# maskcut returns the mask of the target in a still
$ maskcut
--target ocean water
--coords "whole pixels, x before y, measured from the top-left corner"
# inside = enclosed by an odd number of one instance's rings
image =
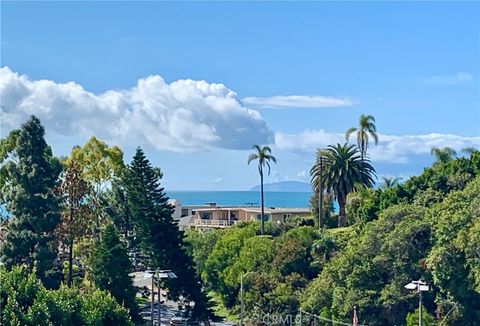
[[[252,191],[167,191],[167,196],[171,199],[179,199],[182,205],[203,205],[208,202],[214,202],[218,205],[225,205],[240,206],[250,205],[259,206],[261,201],[260,192]],[[305,192],[264,192],[265,207],[309,208],[309,200],[311,193]]]

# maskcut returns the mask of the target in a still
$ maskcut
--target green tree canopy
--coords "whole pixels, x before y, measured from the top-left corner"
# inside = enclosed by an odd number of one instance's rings
[[[108,190],[113,181],[121,177],[124,172],[125,166],[123,160],[123,153],[119,147],[115,146],[110,147],[104,142],[92,136],[83,147],[77,146],[74,147],[68,160],[72,160],[81,167],[83,179],[90,183],[91,190],[89,193],[89,200],[95,219],[91,229],[94,234],[98,233],[101,225],[105,217],[104,206],[101,200],[103,193]]]
[[[0,265],[0,324],[7,326],[30,326],[47,325],[70,326],[96,326],[100,325],[121,326],[134,326],[128,314],[128,310],[119,305],[111,295],[107,292],[88,287],[83,289],[75,287],[70,288],[63,286],[56,290],[47,290],[36,277],[34,273],[30,273],[23,267],[14,267],[11,271],[7,271]]]
[[[362,159],[358,150],[355,145],[350,145],[346,144],[329,145],[325,150],[319,152],[317,156],[317,160],[322,159],[323,163],[322,171],[320,171],[320,163],[315,163],[310,172],[314,188],[318,188],[320,181],[326,190],[334,195],[338,202],[340,211],[339,210],[338,226],[346,226],[346,218],[345,207],[348,194],[363,187],[372,187],[374,183],[375,170],[368,160]]]
[[[6,198],[8,212],[12,216],[1,252],[1,261],[9,268],[16,264],[26,264],[32,271],[35,266],[38,276],[49,286],[54,286],[55,280],[52,273],[53,262],[56,257],[57,247],[54,237],[54,231],[59,221],[59,201],[54,191],[61,168],[59,161],[53,156],[50,148],[44,139],[45,131],[37,117],[33,116],[22,125],[19,131],[13,131],[7,139],[13,142],[8,144],[6,151],[12,155],[11,159],[2,165],[3,190]]]
[[[132,266],[124,246],[121,242],[118,234],[113,224],[109,224],[101,231],[101,239],[96,248],[94,258],[92,269],[92,278],[95,284],[99,289],[109,291],[118,303],[128,308],[133,319],[138,319],[138,307],[135,301],[136,291],[133,285],[132,280],[129,274],[132,270]]]

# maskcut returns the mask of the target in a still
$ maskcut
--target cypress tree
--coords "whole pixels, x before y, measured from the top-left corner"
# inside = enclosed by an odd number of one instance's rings
[[[12,217],[1,254],[1,261],[8,268],[18,264],[24,264],[31,270],[36,267],[37,275],[47,286],[54,286],[52,269],[57,250],[57,245],[54,238],[54,231],[59,221],[59,201],[54,191],[61,168],[59,161],[53,157],[51,149],[44,139],[45,131],[38,118],[32,116],[21,128],[16,137],[16,142],[11,154],[13,158],[4,164],[2,168],[7,182],[4,188],[8,211]]]
[[[179,278],[167,281],[170,297],[177,298],[181,295],[188,300],[195,301],[194,315],[200,318],[207,318],[209,314],[207,299],[201,288],[200,280],[193,267],[193,260],[187,253],[183,240],[183,236],[172,216],[174,209],[168,202],[168,198],[161,186],[162,173],[159,168],[154,168],[146,157],[141,148],[137,148],[136,154],[128,168],[127,176],[125,181],[129,206],[136,238],[140,240],[140,248],[145,257],[145,265],[152,268],[167,269],[172,270]]]
[[[138,315],[138,307],[135,301],[136,292],[129,274],[132,270],[132,266],[124,246],[120,239],[115,227],[113,224],[108,224],[103,230],[101,234],[101,239],[95,252],[92,268],[92,277],[94,282],[97,287],[103,290],[108,290],[116,300],[120,304],[128,308],[133,319],[137,319]]]

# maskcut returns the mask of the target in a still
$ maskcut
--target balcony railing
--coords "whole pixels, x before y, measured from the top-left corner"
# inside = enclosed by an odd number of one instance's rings
[[[227,220],[207,219],[194,219],[194,223],[195,227],[202,227],[219,228],[223,228],[231,226],[236,224],[240,222],[236,220]]]

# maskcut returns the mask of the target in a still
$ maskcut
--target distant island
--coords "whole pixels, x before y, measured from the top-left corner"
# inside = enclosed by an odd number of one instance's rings
[[[264,184],[264,191],[271,192],[311,192],[311,185],[308,183],[296,181],[284,181],[282,182],[270,183]],[[250,189],[250,191],[260,191],[260,185],[258,185]]]

